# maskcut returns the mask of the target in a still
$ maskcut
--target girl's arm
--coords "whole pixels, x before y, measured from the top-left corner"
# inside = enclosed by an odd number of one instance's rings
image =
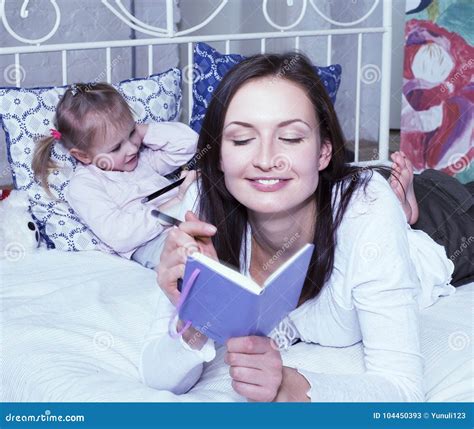
[[[198,134],[186,125],[178,122],[163,122],[149,124],[143,139],[143,144],[152,150],[151,151],[143,150],[141,155],[142,159],[150,164],[155,171],[162,175],[170,173],[182,166],[192,158],[196,151],[198,138]]]
[[[126,253],[131,251],[162,233],[164,229],[157,219],[150,214],[153,207],[148,207],[138,201],[135,205],[125,208],[121,207],[110,198],[103,185],[90,176],[74,176],[66,191],[66,200],[82,220],[94,233],[101,241],[105,243],[118,253]]]

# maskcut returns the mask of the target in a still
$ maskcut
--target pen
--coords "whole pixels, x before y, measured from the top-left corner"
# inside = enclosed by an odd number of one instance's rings
[[[182,223],[182,221],[164,213],[154,209],[154,210],[151,211],[152,216],[156,217],[165,222],[171,225],[178,226]]]
[[[151,211],[152,216],[156,217],[160,219],[165,222],[175,226],[178,226],[183,222],[171,216],[159,211],[155,209]],[[177,288],[180,293],[182,289],[182,282],[183,282],[182,278],[178,278],[180,279],[177,279]]]
[[[182,184],[186,178],[182,178],[153,193],[148,196],[143,198],[141,201],[142,203],[146,203],[153,199],[154,199],[167,192]]]

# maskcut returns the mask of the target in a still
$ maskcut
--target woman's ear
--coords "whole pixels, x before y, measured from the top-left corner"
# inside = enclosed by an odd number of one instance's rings
[[[319,158],[318,169],[320,171],[324,170],[328,165],[331,160],[332,156],[332,147],[331,143],[327,140],[325,140],[321,145]]]
[[[73,148],[68,152],[76,159],[82,163],[88,165],[92,163],[92,160],[87,153],[81,150],[76,148]]]

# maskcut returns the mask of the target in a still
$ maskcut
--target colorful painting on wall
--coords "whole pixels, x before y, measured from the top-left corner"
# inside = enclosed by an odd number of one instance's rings
[[[473,115],[474,93],[474,28],[472,24],[474,13],[474,2],[470,0],[406,0],[407,19],[405,33],[405,55],[403,76],[401,134],[401,148],[411,159],[417,172],[430,168],[441,170],[450,175],[457,177],[461,182],[466,183],[474,180],[474,119]]]

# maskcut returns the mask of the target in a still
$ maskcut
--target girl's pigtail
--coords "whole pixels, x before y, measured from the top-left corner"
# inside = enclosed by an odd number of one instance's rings
[[[51,136],[43,138],[36,143],[32,164],[33,171],[36,178],[50,195],[52,195],[49,187],[47,179],[51,169],[58,168],[51,159],[51,153],[53,145],[57,138]]]

